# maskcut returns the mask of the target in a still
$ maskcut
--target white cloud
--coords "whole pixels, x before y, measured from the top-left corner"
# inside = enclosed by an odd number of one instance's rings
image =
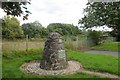
[[[92,30],[101,31],[112,31],[114,29],[110,28],[106,27],[108,26],[101,26],[99,27],[93,27]]]
[[[87,0],[31,0],[31,5],[29,5],[27,6],[29,11],[33,14],[31,14],[29,15],[29,19],[25,21],[22,20],[22,16],[21,18],[17,18],[20,20],[21,24],[24,23],[28,22],[32,22],[36,20],[38,20],[42,25],[46,27],[49,23],[68,23],[76,25],[78,24],[78,20],[83,16],[83,10],[86,6]],[[4,15],[4,13],[1,14],[2,11],[0,9],[0,17]]]
[[[5,12],[3,11],[4,10],[0,8],[0,18],[2,18],[5,14]]]

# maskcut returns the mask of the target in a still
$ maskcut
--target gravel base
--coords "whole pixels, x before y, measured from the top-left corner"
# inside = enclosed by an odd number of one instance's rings
[[[81,64],[79,62],[75,61],[68,61],[68,67],[66,69],[56,70],[45,70],[40,68],[39,65],[40,67],[40,62],[38,61],[32,61],[28,63],[27,63],[24,64],[20,67],[23,72],[35,74],[42,75],[61,75],[66,74],[66,75],[75,73],[75,72],[79,71],[79,70],[81,66]]]
[[[40,61],[33,61],[23,64],[20,68],[23,72],[28,73],[30,73],[40,75],[67,75],[72,74],[76,72],[80,72],[88,74],[102,76],[108,78],[116,78],[116,79],[120,78],[119,76],[107,73],[98,72],[90,71],[85,69],[84,70],[82,66],[79,62],[75,61],[71,61],[73,60],[69,61],[68,62],[68,67],[66,69],[56,70],[46,70],[42,69],[38,66],[40,66]]]

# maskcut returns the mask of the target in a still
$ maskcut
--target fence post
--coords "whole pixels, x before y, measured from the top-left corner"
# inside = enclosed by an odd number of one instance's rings
[[[79,50],[79,45],[78,47],[79,43],[78,35],[77,34],[76,44],[77,42],[76,46],[77,44],[76,49],[76,51]]]
[[[28,51],[28,35],[26,35],[26,51]]]

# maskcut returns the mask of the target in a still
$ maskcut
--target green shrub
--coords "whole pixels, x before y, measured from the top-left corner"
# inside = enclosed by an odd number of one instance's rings
[[[72,41],[77,41],[77,37],[76,36],[72,36],[70,37]]]
[[[98,31],[92,30],[94,31],[89,30],[87,36],[88,42],[89,40],[89,45],[92,46],[97,45],[101,43],[102,39],[101,36],[102,38],[101,33],[102,32]]]

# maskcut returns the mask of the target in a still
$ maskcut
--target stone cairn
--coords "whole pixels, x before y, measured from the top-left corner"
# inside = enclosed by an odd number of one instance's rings
[[[51,33],[48,37],[47,42],[46,40],[43,54],[40,64],[40,68],[42,69],[49,70],[56,70],[63,69],[67,68],[68,64],[66,60],[66,54],[64,48],[63,41],[62,43],[61,35],[58,33],[55,32]]]

